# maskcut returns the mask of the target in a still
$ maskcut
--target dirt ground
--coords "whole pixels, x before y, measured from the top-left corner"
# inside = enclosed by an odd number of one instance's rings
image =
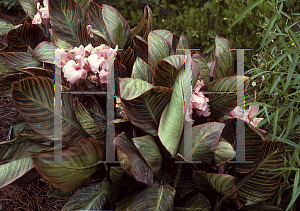
[[[48,197],[49,182],[42,180],[38,180],[29,184],[13,185],[9,185],[5,187],[0,189],[0,211],[38,211],[54,211],[61,210],[63,206],[69,198],[52,197]],[[11,97],[9,97],[0,94],[0,142],[5,141],[11,126],[17,124],[25,122],[25,120],[14,105]],[[0,8],[0,19],[5,20],[15,25],[20,24],[22,20],[26,15],[23,11],[9,11],[4,8]],[[6,44],[6,40],[5,36],[0,36],[0,41]],[[22,131],[28,133],[33,133],[33,131],[28,131]]]

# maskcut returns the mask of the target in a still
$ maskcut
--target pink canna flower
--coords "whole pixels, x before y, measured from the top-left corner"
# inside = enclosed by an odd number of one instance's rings
[[[32,24],[41,24],[42,20],[41,21],[41,16],[43,19],[47,19],[48,22],[50,17],[48,5],[48,0],[44,0],[43,2],[44,6],[43,8],[38,1],[37,6],[37,13],[34,17],[33,22],[32,20]]]
[[[75,58],[75,61],[73,60],[68,61],[66,65],[63,68],[64,75],[67,80],[71,83],[74,84],[77,80],[81,79],[85,79],[87,76],[87,72],[83,67],[85,63],[83,57],[79,55],[78,54]]]
[[[41,24],[42,20],[40,15],[41,14],[37,12],[37,13],[34,17],[32,21],[32,24]]]
[[[93,31],[92,33],[90,29],[92,29],[92,26],[90,25],[88,25],[86,26],[87,32],[91,38],[95,37],[93,35]]]

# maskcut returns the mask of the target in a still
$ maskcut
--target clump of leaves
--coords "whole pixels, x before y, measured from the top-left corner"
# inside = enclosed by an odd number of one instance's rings
[[[237,87],[244,83],[246,94],[253,97],[250,77],[234,76],[234,60],[230,42],[217,34],[211,55],[208,62],[201,53],[191,54],[189,50],[191,46],[184,32],[178,40],[171,31],[165,30],[152,30],[153,14],[149,7],[145,7],[142,19],[136,27],[131,29],[126,21],[115,8],[105,5],[100,6],[90,1],[88,5],[81,1],[68,0],[68,1],[49,0],[49,6],[51,29],[50,37],[45,36],[49,27],[40,27],[27,23],[7,32],[8,45],[1,50],[0,57],[9,68],[0,80],[0,89],[4,94],[11,95],[16,106],[27,122],[24,126],[34,129],[39,135],[22,134],[0,143],[0,162],[8,162],[0,167],[0,188],[10,184],[29,182],[43,177],[49,182],[51,195],[72,196],[62,210],[84,209],[89,210],[113,209],[118,210],[208,210],[212,209],[219,210],[234,207],[238,209],[266,201],[277,191],[281,178],[281,168],[285,167],[285,150],[283,142],[275,140],[264,140],[262,134],[248,123],[238,119],[224,117],[236,107],[236,96],[228,93],[237,93]],[[54,134],[54,74],[54,51],[59,48],[72,48],[91,43],[94,47],[104,43],[114,48],[117,44],[123,50],[118,52],[114,62],[114,70],[116,79],[116,95],[121,99],[121,110],[126,114],[123,119],[118,113],[106,115],[106,97],[62,94],[61,130]],[[185,121],[186,110],[191,97],[191,91],[195,86],[198,80],[204,81],[203,92],[209,100],[210,117],[193,115],[192,121]],[[235,151],[239,144],[236,140],[236,134],[245,129],[245,160],[250,162],[240,164]],[[99,87],[89,84],[87,80],[81,79],[74,84],[73,91],[99,91]],[[33,17],[36,12],[35,5],[23,4],[23,8],[32,8],[27,12]],[[62,73],[62,92],[71,90]],[[92,26],[93,38],[89,36],[86,29],[87,24]],[[111,156],[117,160],[104,163]],[[58,147],[62,148],[61,154],[57,154]],[[57,140],[57,135],[61,136],[62,140]],[[106,123],[112,116],[116,117]]]

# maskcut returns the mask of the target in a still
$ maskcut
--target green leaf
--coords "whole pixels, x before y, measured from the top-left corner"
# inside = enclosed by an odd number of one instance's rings
[[[147,83],[152,83],[152,77],[153,73],[151,69],[145,61],[138,57],[137,57],[133,66],[131,78],[137,78],[149,82]]]
[[[90,30],[94,33],[95,33],[104,39],[108,44],[111,43],[107,30],[104,23],[102,12],[102,7],[97,4],[93,2],[90,2],[89,7],[89,12],[88,17],[90,25],[92,25],[93,29]],[[96,31],[93,30],[97,30],[97,34]],[[120,46],[119,47],[120,49]]]
[[[37,8],[34,1],[30,0],[19,0],[20,3],[23,9],[26,14],[29,14],[29,16],[32,20],[34,16],[35,16],[37,12]]]
[[[279,14],[274,14],[269,22],[269,23],[265,31],[263,38],[262,43],[264,43],[268,37],[270,32],[273,27],[275,22],[276,22],[277,18],[277,15]]]
[[[141,186],[144,184],[141,182],[136,181],[133,177],[129,176],[122,168],[123,167],[110,167],[110,178],[112,181],[113,182],[119,185],[129,187],[134,187]]]
[[[124,132],[123,132],[117,136],[114,142],[117,149],[117,152],[118,160],[122,162],[120,163],[123,170],[128,174],[133,177],[138,181],[143,183],[149,186],[149,185],[153,184],[154,178],[154,173],[152,169],[147,165],[137,148],[135,146],[133,142],[127,138]]]
[[[214,46],[212,56],[213,54],[213,59],[216,63],[215,69],[214,80],[216,80],[231,76],[234,74],[234,62],[233,51],[231,51],[232,47],[229,41],[226,39],[220,36],[216,35],[215,40],[215,44]]]
[[[79,141],[79,146],[74,146],[66,149],[62,151],[62,162],[53,162],[55,157],[54,153],[47,153],[32,157],[35,169],[51,184],[55,187],[66,192],[70,192],[87,185],[94,177],[94,173],[97,169],[98,161],[103,161],[105,154],[105,144],[102,143],[90,137],[88,139]]]
[[[11,89],[13,82],[16,82],[28,77],[32,75],[25,73],[14,73],[16,74],[12,74],[4,76],[0,78],[0,90],[3,94],[7,95],[11,95]]]
[[[27,172],[28,172],[34,169],[33,163],[31,158],[29,157],[25,157],[18,160],[12,161],[8,163],[1,165],[0,166],[0,188],[2,188],[25,176],[26,176]]]
[[[245,8],[236,20],[230,25],[228,29],[230,29],[240,21],[250,10],[254,9],[257,5],[261,4],[264,0],[258,0],[252,3],[246,8]]]
[[[154,70],[158,62],[167,57],[170,55],[170,49],[171,47],[168,41],[153,31],[149,33],[148,40],[148,63],[151,69]]]
[[[155,173],[157,178],[160,178],[160,173],[162,161],[162,157],[159,149],[155,142],[154,138],[152,136],[146,135],[148,136],[144,136],[135,138],[132,139],[135,145],[141,154],[148,165]]]
[[[280,170],[275,170],[280,168],[285,167],[285,150],[284,143],[279,141],[269,141],[271,140],[265,142],[265,151],[264,158],[256,168],[251,172],[244,177],[238,184],[236,188],[239,200],[246,205],[258,204],[265,201],[269,198],[276,192],[281,180]]]
[[[54,187],[53,185],[49,184],[48,196],[51,197],[57,197],[68,198],[70,197],[75,193],[71,192],[65,192]]]
[[[102,12],[103,18],[105,25],[107,31],[113,46],[111,47],[115,47],[117,44],[119,49],[123,49],[124,48],[126,43],[130,36],[130,28],[128,24],[124,18],[118,11],[118,10],[108,5],[104,4],[103,3],[103,8]]]
[[[101,190],[102,188],[103,192],[107,194],[112,208],[116,207],[115,206],[115,203],[120,199],[121,193],[120,187],[116,184],[114,183],[106,177],[102,180],[101,186]]]
[[[293,31],[289,28],[287,28],[287,30],[291,37],[293,41],[296,45],[298,49],[299,51],[300,49],[300,44],[299,39],[296,35],[294,31]]]
[[[74,110],[79,121],[84,130],[92,137],[97,140],[102,142],[105,143],[106,139],[106,137],[104,133],[102,132],[101,128],[97,125],[88,112],[84,106],[80,103],[78,99],[75,98]]]
[[[188,163],[188,161],[183,158],[184,157],[179,154],[175,155],[177,156],[166,158],[164,159],[162,165],[162,175],[161,180],[162,182],[171,185],[175,190],[176,188],[176,197],[182,198],[183,197],[187,194],[191,192],[195,189],[196,185],[195,181],[193,179],[192,174],[193,176],[193,171],[197,170],[196,166],[192,163]],[[179,163],[185,161],[187,163]]]
[[[138,25],[138,26],[131,30],[132,36],[134,36],[134,34],[139,34],[139,32],[143,29],[145,24],[147,19],[147,25],[146,30],[143,35],[142,37],[146,40],[147,40],[149,34],[152,30],[152,24],[153,14],[149,6],[147,4],[144,9],[144,13],[142,18]]]
[[[85,17],[86,18],[87,18],[89,10],[89,5],[91,1],[92,3],[92,0],[76,0],[76,1],[80,6],[83,10]],[[85,25],[85,22],[81,22]]]
[[[166,184],[159,184],[157,181],[154,183],[149,187],[148,187],[137,195],[134,201],[128,208],[128,210],[145,210],[149,211],[160,210],[166,210],[170,211],[173,210],[173,204],[175,193],[175,191],[170,185]]]
[[[245,135],[245,161],[251,161],[254,163],[234,163],[232,164],[238,172],[243,173],[248,173],[254,169],[255,169],[257,165],[261,162],[264,154],[264,145],[263,140],[260,135],[255,132],[253,128],[250,127],[248,123],[247,123],[242,120],[234,118],[230,118],[222,122],[225,123],[225,127],[222,134],[222,137],[226,140],[232,145],[235,150],[237,146],[237,131],[241,131],[243,129],[241,128],[237,128],[237,121],[241,122],[241,124],[239,123],[241,126],[243,121],[244,124],[243,127],[244,127]],[[238,143],[241,144],[243,143]]]
[[[162,86],[170,88],[172,88],[174,84],[177,74],[178,76],[179,71],[184,64],[185,60],[185,59],[184,55],[172,55],[158,62],[154,70],[153,75],[153,82],[155,86]]]
[[[192,196],[192,197],[187,200],[186,200],[178,207],[174,207],[174,210],[181,211],[207,211],[211,210],[211,207],[209,202],[207,198],[200,193],[197,193]]]
[[[152,135],[156,135],[159,124],[160,117],[163,110],[169,101],[171,93],[170,94],[170,89],[163,87],[155,87],[151,84],[145,81],[139,79],[125,78],[119,78],[120,90],[120,95],[123,108],[126,114],[129,118],[133,125],[137,126],[144,131]]]
[[[54,81],[51,79],[43,77],[30,77],[13,84],[12,91],[12,95],[15,105],[23,116],[30,126],[32,128],[40,134],[54,141]],[[75,113],[73,106],[73,96],[65,94],[61,96],[62,100],[62,140],[64,144],[76,145],[80,139],[84,139],[89,136],[80,125],[77,121]],[[67,90],[63,86],[63,91]]]
[[[235,183],[235,177],[226,174],[208,173],[207,173],[203,171],[194,171],[193,177],[197,184],[197,188],[199,186],[201,187],[204,181],[206,183],[208,182],[217,192],[234,200],[234,201],[238,208],[241,208],[242,205],[240,203],[237,197],[237,195]]]
[[[3,20],[0,20],[0,35],[6,35],[13,27],[13,25],[7,21]]]
[[[0,142],[0,158],[1,162],[11,162],[11,161],[23,159],[29,156],[35,154],[32,152],[38,152],[39,150],[48,149],[51,147],[40,143],[36,143],[36,141],[35,140],[30,138],[23,134],[19,134],[17,137],[12,140]]]
[[[39,43],[37,47],[34,49],[33,53],[33,57],[35,57],[38,61],[43,62],[49,63],[51,64],[55,64],[54,58],[56,48],[57,49],[59,49],[59,47],[53,43],[50,43],[46,41],[42,41],[44,42]]]
[[[204,81],[205,85],[206,84],[210,83],[210,72],[209,68],[206,63],[206,61],[203,55],[201,54],[193,54],[192,58],[197,65],[200,73],[200,79]]]
[[[205,96],[210,99],[209,100],[208,104],[210,105],[210,109],[211,113],[210,117],[218,119],[222,117],[226,114],[227,114],[235,108],[237,104],[237,98],[236,94],[225,94],[219,92],[237,92],[237,86],[241,86],[236,82],[238,81],[244,83],[245,91],[246,91],[249,86],[250,80],[250,78],[245,76],[230,76],[232,77],[228,77],[213,81],[203,87],[203,91],[213,92],[217,92],[221,94],[206,94]],[[237,79],[239,78],[243,78],[243,80]]]
[[[56,37],[68,43],[73,47],[79,47],[80,43],[78,39],[77,28],[78,21],[80,21],[84,24],[84,20],[83,11],[79,4],[74,0],[49,0],[49,11],[50,15],[51,27],[52,28],[54,37]]]
[[[162,143],[169,152],[173,157],[175,155],[179,144],[183,128],[184,110],[184,96],[182,84],[183,78],[183,70],[177,76],[175,82],[170,101],[162,113],[159,125],[158,131],[158,135]]]
[[[0,59],[2,59],[6,64],[15,69],[20,70],[24,68],[31,67],[41,67],[42,64],[38,61],[35,59],[31,57],[33,56],[29,53],[23,52],[3,52],[1,53],[0,54]]]
[[[222,164],[236,157],[236,153],[233,147],[229,142],[222,138],[221,137],[214,153],[214,159],[217,165],[217,166]]]
[[[271,70],[278,65],[281,61],[283,59],[288,55],[284,54],[279,57],[278,58],[270,67],[270,71]]]
[[[183,54],[183,55],[185,54],[185,50],[182,49],[191,49],[191,46],[189,42],[187,37],[185,36],[184,32],[183,32],[180,37],[179,40],[176,50],[176,54],[178,55],[179,54]],[[182,50],[177,50],[180,49]]]
[[[192,149],[187,156],[185,156],[187,160],[200,161],[201,161],[201,164],[209,164],[213,161],[214,153],[218,144],[222,131],[225,126],[223,123],[211,122],[212,123],[207,123],[195,126],[192,129]],[[186,140],[184,141],[188,141],[190,140]],[[183,144],[185,143],[180,143]],[[189,158],[191,157],[192,159]]]

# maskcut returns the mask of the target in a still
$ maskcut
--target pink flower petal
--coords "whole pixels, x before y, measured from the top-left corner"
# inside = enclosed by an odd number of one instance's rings
[[[42,21],[41,18],[40,14],[37,12],[37,13],[34,17],[32,21],[32,24],[41,24]]]

